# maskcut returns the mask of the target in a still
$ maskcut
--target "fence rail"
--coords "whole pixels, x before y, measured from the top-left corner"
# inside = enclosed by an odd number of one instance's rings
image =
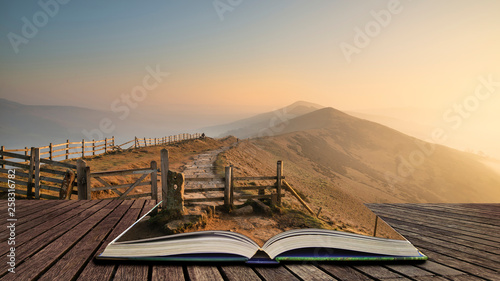
[[[190,134],[185,133],[177,135],[161,137],[159,138],[141,138],[135,137],[134,139],[119,145],[115,145],[115,137],[107,138],[100,140],[87,141],[83,139],[80,141],[73,141],[71,142],[68,140],[64,143],[55,144],[51,143],[46,146],[38,147],[40,150],[40,158],[43,159],[53,160],[57,158],[69,159],[73,155],[84,158],[87,156],[93,156],[110,151],[114,151],[118,149],[123,149],[127,145],[133,143],[132,145],[126,148],[135,148],[158,145],[163,145],[193,139],[201,138],[204,134],[200,133]],[[1,146],[0,151],[5,152],[23,152],[25,157],[29,157],[30,155],[31,148],[26,147],[23,149],[6,149],[5,146]],[[4,164],[1,160],[5,160],[9,158],[14,158],[21,159],[19,154],[12,156],[3,153],[0,157],[0,166],[3,168]],[[28,160],[27,158],[23,160]]]

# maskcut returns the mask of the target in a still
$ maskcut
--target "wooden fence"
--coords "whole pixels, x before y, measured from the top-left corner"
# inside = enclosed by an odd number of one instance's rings
[[[71,170],[76,170],[76,181],[69,182],[70,195],[66,198],[70,198],[72,194],[78,194],[78,199],[91,200],[93,192],[109,190],[118,195],[107,199],[127,199],[149,197],[158,202],[163,198],[162,207],[189,205],[195,203],[221,201],[227,206],[232,206],[235,200],[244,199],[270,199],[272,205],[280,206],[282,197],[284,197],[284,190],[288,191],[298,199],[310,213],[315,214],[311,209],[285,180],[282,161],[277,162],[276,176],[244,177],[234,177],[233,166],[225,166],[225,176],[221,178],[184,178],[183,174],[169,171],[168,149],[161,149],[161,171],[158,167],[156,161],[150,162],[150,167],[133,169],[97,172],[92,172],[83,159],[79,159],[76,165],[40,158],[40,148],[31,148],[30,156],[0,150],[0,164],[13,167],[20,168],[15,170],[15,192],[24,195],[28,198],[41,199],[59,199],[63,188],[64,178]],[[224,187],[204,188],[194,188],[184,189],[184,181],[215,181],[217,180],[224,181]],[[184,198],[184,193],[197,193],[210,191],[220,191],[224,196],[199,198],[193,199]],[[9,186],[13,179],[8,177],[11,170],[1,167],[0,172],[0,183],[7,183],[6,187],[0,186],[0,191],[9,192]],[[105,178],[118,176],[140,176],[125,184],[112,184]],[[133,192],[138,186],[149,186],[149,192]],[[5,157],[24,160],[24,163],[6,160]],[[91,183],[96,181],[103,185],[102,187],[93,187]],[[159,176],[161,176],[161,193],[158,186]],[[180,194],[180,203],[176,201],[176,194]],[[243,194],[242,191],[253,191],[253,194]],[[264,182],[258,185],[254,182]],[[72,190],[77,185],[77,191]],[[23,185],[26,189],[20,189]]]
[[[193,139],[200,138],[205,135],[200,133],[190,134],[184,133],[176,135],[163,137],[159,138],[140,138],[136,137],[132,140],[119,145],[115,145],[115,137],[98,140],[86,141],[82,139],[82,141],[71,142],[68,140],[64,143],[56,144],[50,143],[48,146],[38,147],[40,151],[40,159],[46,159],[53,160],[56,158],[70,159],[74,155],[77,157],[95,156],[95,155],[119,149],[124,149],[125,146],[132,144],[128,148],[134,148],[159,145],[163,145]],[[26,156],[30,156],[31,148],[26,147],[23,149],[7,149],[3,146],[0,146],[0,151],[5,152],[12,152],[21,153]],[[0,155],[0,160],[6,160],[11,156]],[[1,169],[5,167],[0,164]]]
[[[150,197],[153,199],[158,200],[158,190],[157,186],[158,178],[158,170],[156,161],[152,161],[149,168],[145,168],[97,172],[90,172],[90,167],[86,166],[86,162],[81,159],[77,161],[77,178],[79,199],[91,199],[91,191],[99,191],[110,190],[118,196],[112,197],[106,199],[130,199],[144,197]],[[113,185],[104,179],[107,177],[127,176],[130,175],[141,175],[138,179],[134,179],[134,183],[120,184]],[[150,192],[144,193],[138,193],[129,195],[137,186],[145,186],[150,186]],[[102,187],[92,187],[92,178],[105,186]],[[150,176],[148,181],[144,181],[148,175]],[[123,192],[118,190],[124,188],[127,189]]]
[[[41,199],[39,198],[50,199],[58,199],[62,183],[67,169],[76,169],[76,165],[40,158],[40,148],[31,148],[30,155],[18,154],[5,151],[0,151],[1,156],[0,163],[3,166],[0,169],[0,182],[9,183],[8,173],[10,169],[6,169],[5,166],[16,167],[14,180],[16,193],[24,195],[28,198]],[[0,191],[8,192],[8,188],[0,185]],[[4,159],[8,157],[10,159],[16,159],[23,160],[23,162],[18,162]],[[71,182],[71,186],[75,185]]]
[[[90,141],[72,142],[68,141],[62,144],[52,144],[44,147],[6,150],[3,145],[0,150],[0,183],[6,183],[5,186],[0,185],[0,191],[9,191],[9,167],[14,167],[16,175],[15,179],[16,187],[15,192],[30,198],[58,199],[67,169],[76,171],[76,181],[71,183],[71,187],[78,186],[78,192],[73,190],[71,194],[78,194],[78,199],[90,199],[91,191],[112,190],[121,199],[135,198],[149,196],[154,199],[158,198],[156,186],[157,185],[158,169],[152,166],[157,164],[152,162],[150,168],[90,173],[90,168],[80,161],[75,165],[53,160],[54,158],[63,157],[68,160],[71,155],[77,154],[82,157],[113,151],[128,144],[133,143],[129,148],[168,144],[203,137],[205,134],[195,134],[182,134],[160,138],[138,139],[137,137],[133,140],[120,145],[116,146],[114,137],[98,141]],[[121,175],[133,175],[142,174],[140,181],[136,181],[132,184],[114,185],[109,184],[103,177]],[[149,185],[153,187],[149,193],[128,195],[135,187]],[[91,179],[104,184],[104,187],[91,187]],[[123,194],[118,189],[128,187]],[[143,181],[149,175],[149,181]]]
[[[282,161],[277,161],[277,172],[276,176],[244,177],[235,177],[233,171],[233,166],[229,166],[225,167],[225,176],[221,178],[186,178],[185,181],[195,182],[218,181],[224,181],[224,187],[202,188],[188,188],[184,189],[184,194],[215,191],[223,192],[223,196],[202,198],[184,199],[184,203],[188,205],[201,202],[206,202],[223,201],[225,206],[230,206],[234,204],[234,200],[259,199],[270,199],[273,205],[281,205],[281,198],[285,196],[282,188],[284,178]],[[257,194],[240,194],[240,191],[249,191]],[[255,184],[256,181],[262,183],[259,185]],[[270,180],[274,183],[269,184]],[[239,182],[239,185],[234,184]],[[267,189],[269,192],[265,193]]]

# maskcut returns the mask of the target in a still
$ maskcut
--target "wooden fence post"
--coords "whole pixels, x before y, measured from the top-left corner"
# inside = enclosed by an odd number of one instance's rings
[[[5,151],[5,147],[3,146],[1,146],[1,150],[2,152]],[[4,160],[4,158],[3,153],[1,156],[0,154],[0,159],[3,160]],[[0,164],[0,166],[3,170],[4,168],[4,164],[2,164],[4,163]]]
[[[49,160],[53,160],[53,145],[51,142],[49,145]]]
[[[40,150],[39,148],[35,148],[34,151],[34,158],[33,156],[34,162],[34,179],[35,195],[35,199],[40,199]]]
[[[158,198],[157,175],[157,162],[155,161],[151,161],[151,165],[150,166],[153,171],[150,175],[151,179],[151,195],[152,199],[156,201],[158,204]]]
[[[281,199],[282,193],[281,195],[282,184],[283,166],[283,164],[281,160],[277,161],[277,205],[280,206],[281,206]]]
[[[77,177],[78,195],[78,199],[81,200],[89,200],[90,198],[90,167],[87,167],[86,163],[84,160],[80,159],[77,162]]]
[[[147,146],[146,139],[144,136],[143,140],[144,138],[144,142],[145,148]]]
[[[230,166],[231,171],[231,175],[230,190],[230,205],[232,206],[234,202],[234,171],[232,163]]]
[[[169,161],[169,153],[167,149],[162,149],[161,152],[161,176],[162,196],[162,209],[166,209],[167,203],[168,182]]]
[[[27,197],[28,199],[32,199],[33,197],[33,190],[34,170],[34,166],[35,148],[33,147],[31,147],[29,165],[29,170],[27,186]]]
[[[232,175],[231,177],[232,171],[232,170],[231,166],[226,166],[225,169],[225,180],[224,199],[224,204],[226,207],[230,207],[231,205],[231,189],[232,185],[231,183]]]
[[[95,155],[95,139],[93,139],[92,142],[92,151],[94,157]]]
[[[65,159],[69,159],[69,139],[67,139],[66,148]]]
[[[85,156],[85,141],[86,140],[82,139],[82,158],[86,157]]]
[[[104,153],[107,153],[107,138],[105,138],[104,141],[105,146],[104,147]]]
[[[134,140],[134,148],[137,148],[137,137],[135,137]]]
[[[59,194],[59,199],[64,200],[64,199],[68,200],[72,197],[71,196],[73,189],[73,183],[75,178],[75,174],[74,173],[71,169],[67,169],[67,170],[64,177]]]

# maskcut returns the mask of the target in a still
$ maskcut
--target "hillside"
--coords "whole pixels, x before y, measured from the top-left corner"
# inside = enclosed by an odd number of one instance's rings
[[[498,202],[500,198],[500,176],[482,163],[479,157],[442,146],[436,146],[431,154],[424,156],[422,163],[413,167],[414,171],[405,171],[404,160],[419,154],[423,147],[430,147],[429,144],[423,144],[418,140],[376,123],[356,118],[331,108],[325,108],[290,120],[281,135],[240,141],[238,145],[220,155],[219,161],[225,164],[234,164],[236,176],[254,176],[276,173],[276,160],[283,160],[286,179],[306,200],[315,211],[322,207],[321,217],[326,218],[341,229],[362,233],[369,233],[370,229],[362,226],[373,225],[374,215],[362,204],[383,202],[396,203],[457,202]],[[284,201],[298,208],[302,207],[288,195]]]

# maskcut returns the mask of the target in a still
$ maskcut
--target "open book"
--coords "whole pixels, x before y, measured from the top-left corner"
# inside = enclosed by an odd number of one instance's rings
[[[121,239],[125,234],[147,215],[147,214],[109,244],[96,259],[111,260],[139,260],[162,261],[243,261],[249,263],[275,263],[281,261],[302,261],[306,260],[325,261],[338,261],[349,260],[353,261],[370,260],[390,261],[397,260],[424,260],[428,259],[407,240],[390,239],[323,229],[301,229],[289,230],[278,234],[269,239],[262,247],[245,235],[229,231],[200,231],[175,234],[151,238],[128,240]]]

